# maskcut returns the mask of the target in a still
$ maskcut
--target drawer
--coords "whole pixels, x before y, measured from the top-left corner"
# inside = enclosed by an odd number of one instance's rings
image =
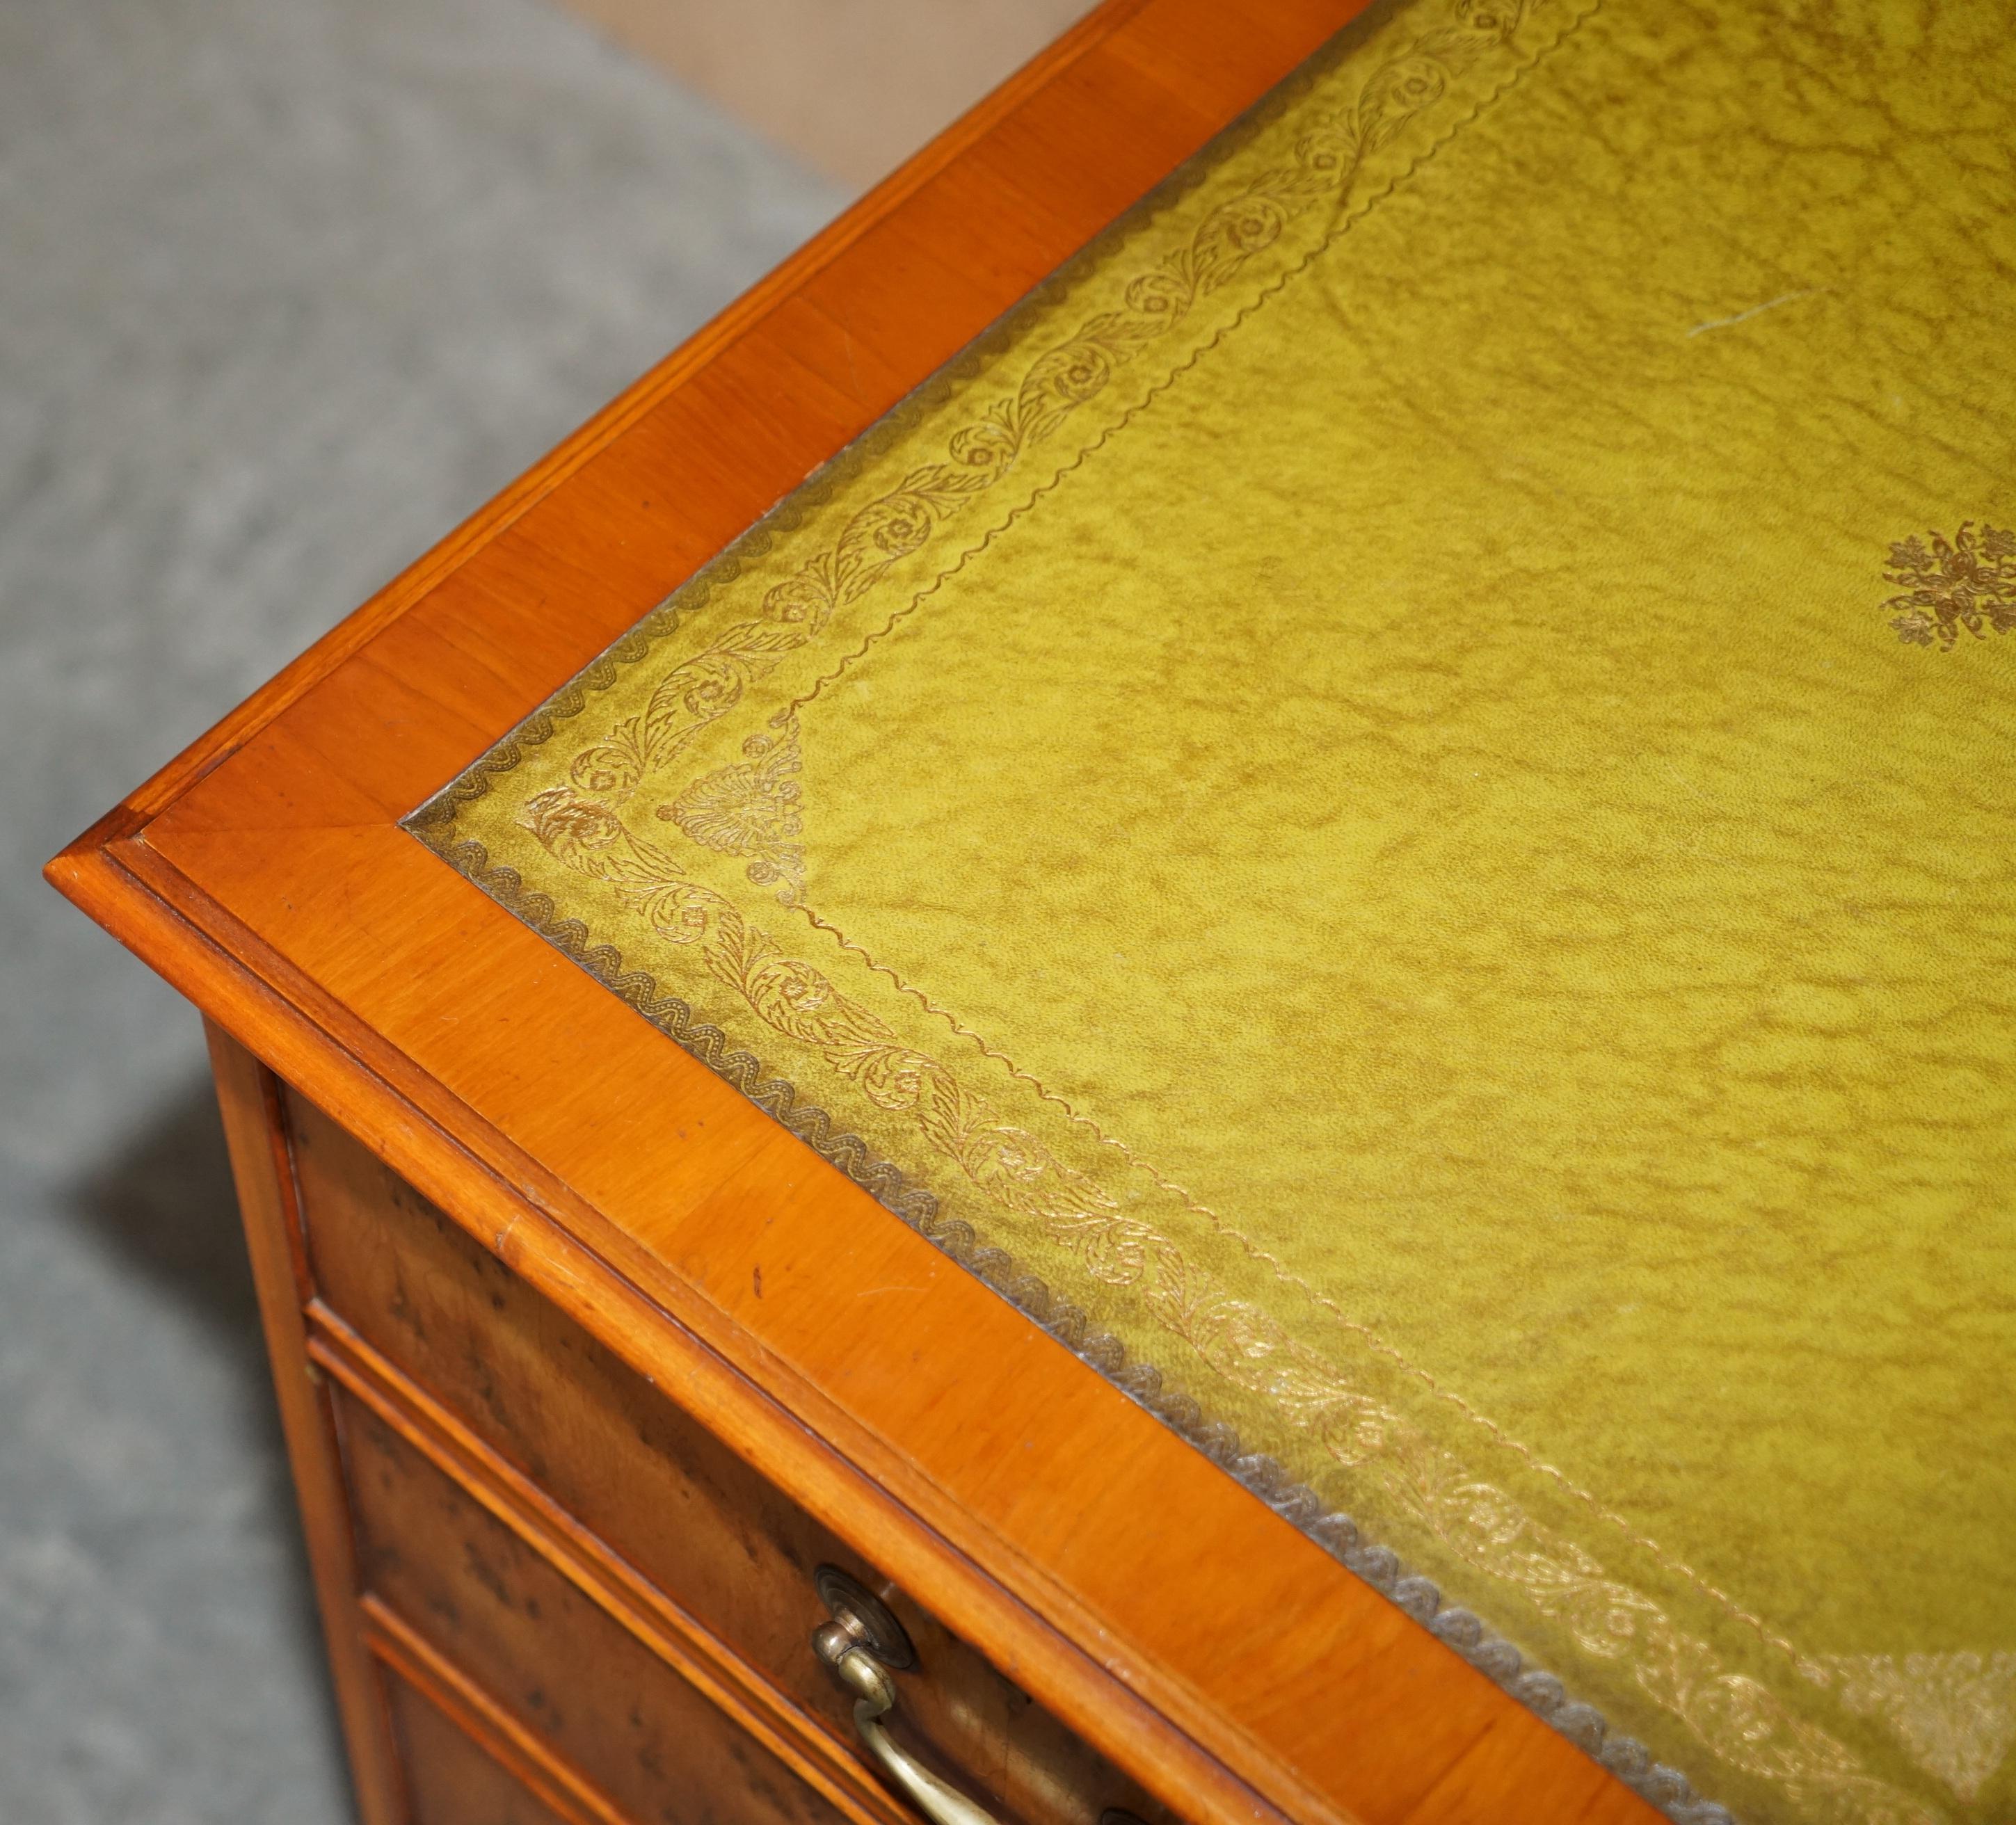
[[[400,1762],[408,1807],[408,1825],[572,1825],[572,1822],[550,1809],[405,1679],[388,1672],[385,1676],[387,1704]]]
[[[1172,1816],[1160,1805],[798,1506],[504,1265],[325,1115],[290,1095],[290,1119],[311,1276],[322,1299],[355,1331],[854,1754],[850,1701],[812,1655],[808,1636],[826,1615],[812,1582],[818,1566],[834,1564],[885,1597],[916,1648],[916,1670],[901,1676],[897,1733],[1003,1811],[1032,1825],[1092,1825],[1116,1807],[1156,1825]]]
[[[851,1825],[842,1813],[580,1591],[519,1536],[353,1398],[339,1393],[336,1402],[363,1589],[511,1719],[629,1819],[661,1825]]]

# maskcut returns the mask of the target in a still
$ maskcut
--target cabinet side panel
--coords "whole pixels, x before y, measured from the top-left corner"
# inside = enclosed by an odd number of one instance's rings
[[[383,1688],[365,1643],[351,1520],[343,1486],[329,1398],[307,1355],[303,1304],[304,1268],[283,1104],[277,1080],[229,1035],[206,1020],[209,1051],[319,1605],[362,1825],[405,1825],[406,1811]]]

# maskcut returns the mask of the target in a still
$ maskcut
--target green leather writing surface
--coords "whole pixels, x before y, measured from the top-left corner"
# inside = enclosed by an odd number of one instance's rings
[[[1413,0],[1356,28],[831,466],[411,823],[416,831],[935,1235],[1679,1816],[1909,1825],[2015,1818],[2016,1218],[2016,48],[2000,6]]]

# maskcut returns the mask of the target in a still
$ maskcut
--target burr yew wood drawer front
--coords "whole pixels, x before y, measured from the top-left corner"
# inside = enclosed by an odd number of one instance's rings
[[[811,1650],[809,1635],[826,1615],[814,1579],[821,1566],[834,1566],[865,1586],[888,1589],[888,1581],[549,1303],[313,1106],[290,1096],[289,1123],[318,1312],[319,1348],[345,1374],[370,1376],[378,1390],[407,1379],[474,1447],[584,1528],[691,1621],[704,1656],[717,1643],[717,1677],[745,1685],[744,1701],[783,1730],[811,1732],[819,1751],[853,1755],[852,1699]],[[1156,1802],[898,1591],[887,1599],[916,1650],[917,1672],[901,1680],[898,1733],[1003,1812],[1028,1821],[1090,1825],[1110,1808],[1154,1818]],[[348,1430],[350,1467],[369,1539],[382,1543],[381,1568],[398,1567],[402,1528],[370,1512],[391,1499],[376,1481],[408,1460],[376,1431]]]
[[[535,1546],[438,1470],[383,1419],[349,1396],[339,1396],[338,1410],[360,1546],[360,1568],[367,1603],[419,1654],[442,1663],[626,1819],[662,1825],[708,1820],[733,1825],[839,1825],[847,1816],[561,1575]]]
[[[407,1796],[411,1825],[575,1825],[581,1814],[558,1809],[536,1794],[405,1679],[389,1672],[385,1679],[387,1710],[407,1776]]]

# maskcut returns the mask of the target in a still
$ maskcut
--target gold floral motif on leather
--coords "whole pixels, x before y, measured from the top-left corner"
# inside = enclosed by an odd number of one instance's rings
[[[1884,578],[1900,590],[1881,605],[1895,614],[1890,623],[1903,643],[1951,651],[1964,633],[1978,639],[2016,629],[2016,531],[1967,521],[1949,538],[1934,530],[1921,538],[1915,535],[1892,545]]]

